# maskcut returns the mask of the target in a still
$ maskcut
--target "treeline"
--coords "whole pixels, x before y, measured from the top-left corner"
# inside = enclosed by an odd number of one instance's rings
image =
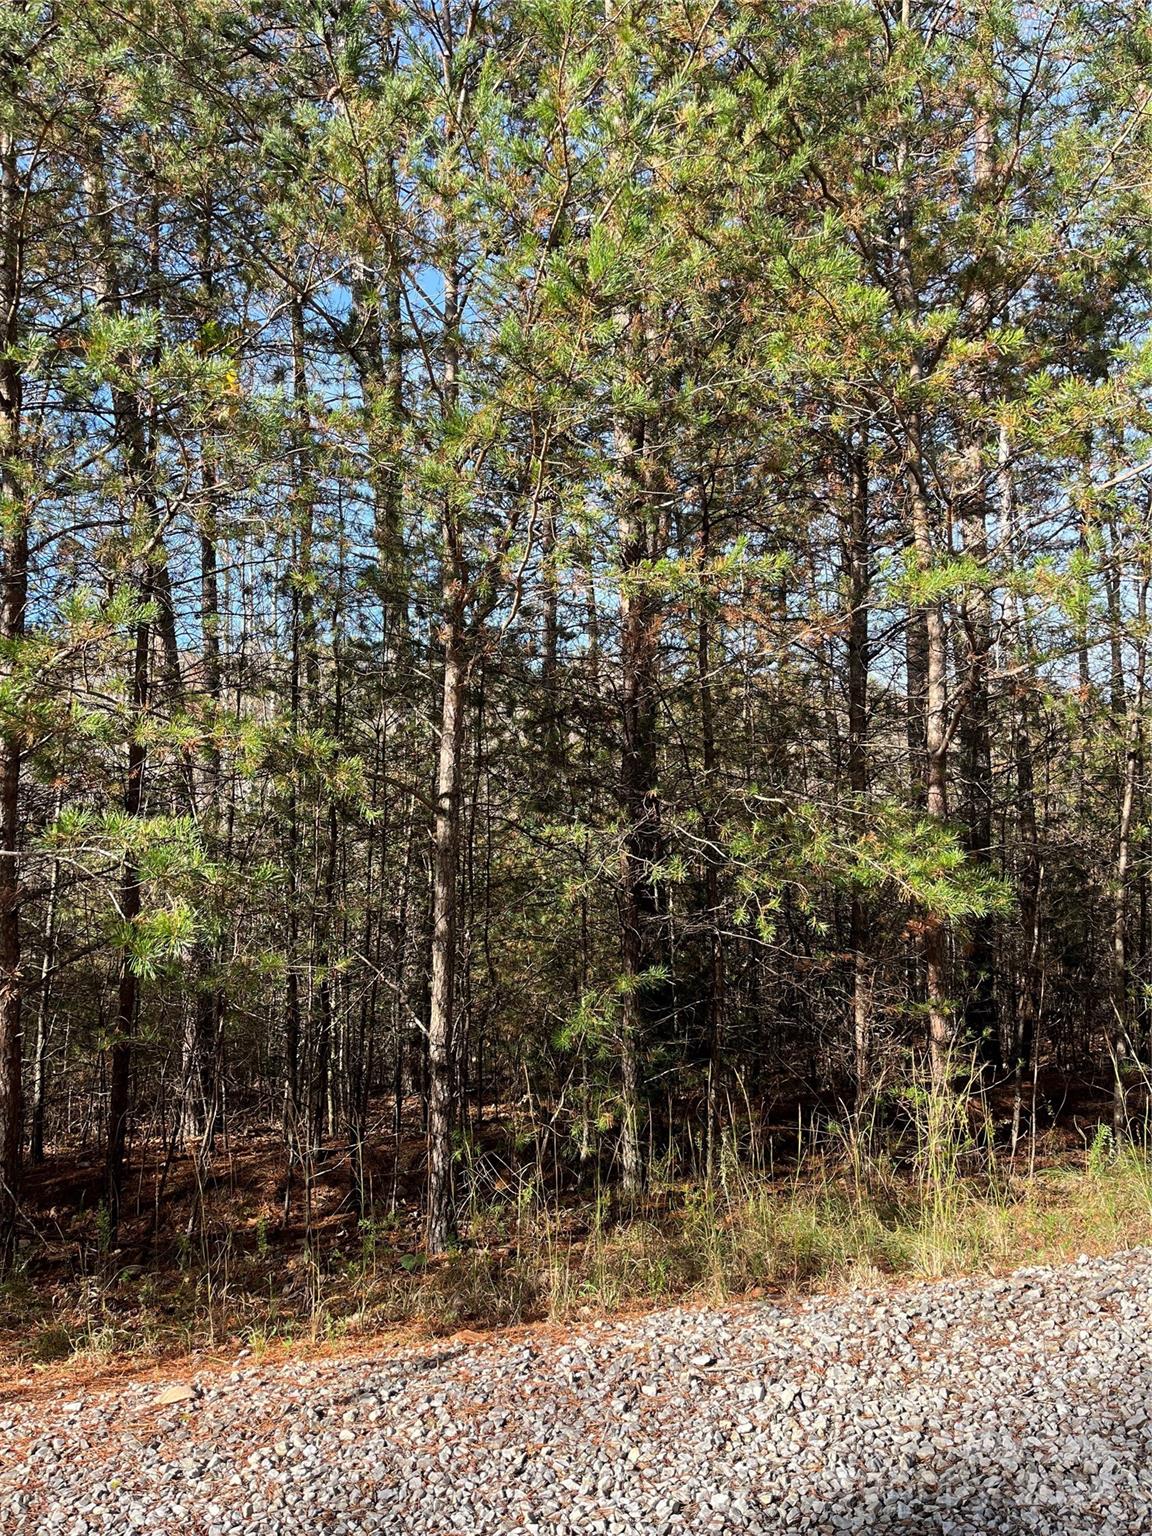
[[[134,1135],[161,1133],[208,1164],[223,1122],[241,1108],[281,1124],[293,1160],[336,1136],[357,1154],[422,1106],[429,1249],[452,1242],[470,1128],[513,1103],[547,1127],[572,1161],[635,1195],[655,1162],[711,1176],[777,1092],[851,1106],[912,1080],[1015,1082],[1017,1134],[1038,1063],[1101,1074],[1123,1133],[1130,1081],[1148,1055],[1152,975],[1146,727],[1149,580],[1149,24],[1140,6],[901,0],[247,0],[7,0],[0,25],[0,1249],[11,1256],[22,1225],[21,1172],[52,1148],[102,1147],[113,1230]]]

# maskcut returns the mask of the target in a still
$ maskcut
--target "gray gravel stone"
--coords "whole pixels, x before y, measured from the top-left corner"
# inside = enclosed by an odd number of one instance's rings
[[[516,1340],[500,1338],[424,1351],[258,1369],[242,1354],[231,1371],[194,1378],[195,1397],[161,1408],[156,1384],[0,1405],[0,1530],[7,1536],[364,1536],[587,1536],[688,1536],[692,1533],[909,1533],[914,1536],[1141,1536],[1152,1531],[1152,1355],[1152,1249],[1010,1276],[718,1310],[680,1309]]]

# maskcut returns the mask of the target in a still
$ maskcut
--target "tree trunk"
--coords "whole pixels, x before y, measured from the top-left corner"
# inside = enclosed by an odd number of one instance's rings
[[[138,980],[130,948],[126,946],[121,954],[116,1007],[109,1058],[109,1098],[106,1143],[106,1191],[111,1230],[117,1231],[121,1210],[129,1112],[131,1070],[138,1001]],[[149,702],[151,627],[146,621],[136,626],[131,688],[131,719],[135,727],[128,744],[128,760],[123,806],[128,817],[137,818],[142,810],[146,752],[140,730]],[[141,914],[141,889],[139,868],[135,854],[127,854],[122,865],[118,905],[121,920],[129,931]],[[146,587],[140,594],[142,602],[148,603],[151,594]]]
[[[986,387],[978,375],[968,392],[976,421],[964,425],[959,481],[959,520],[964,552],[978,567],[979,579],[965,590],[960,607],[959,664],[966,674],[959,726],[959,750],[966,852],[971,863],[982,870],[990,866],[992,853],[993,786],[988,669],[992,632],[989,595],[984,581],[988,560],[987,520],[989,511],[984,460],[985,431],[979,420],[985,408]],[[965,966],[964,1037],[984,1069],[992,1070],[1002,1065],[998,1011],[994,982],[994,928],[990,915],[977,915],[970,920]],[[984,103],[977,114],[973,137],[973,201],[985,211],[994,192],[995,135],[992,106]],[[986,335],[990,314],[990,294],[981,288],[973,298],[971,328],[979,335]]]
[[[115,440],[123,460],[131,497],[130,520],[142,520],[149,542],[136,583],[136,595],[143,609],[154,607],[169,681],[177,695],[181,685],[171,584],[162,539],[155,487],[153,434],[136,395],[130,389],[114,386],[111,391]],[[139,989],[131,941],[122,946],[108,1066],[109,1097],[105,1153],[106,1197],[111,1230],[114,1235],[120,1219],[130,1103],[130,1086]],[[135,627],[129,686],[129,727],[124,798],[125,814],[134,819],[142,815],[147,754],[144,725],[151,698],[152,621],[144,617]],[[92,144],[87,185],[99,305],[112,316],[122,316],[126,307],[99,141]],[[136,855],[128,851],[122,861],[118,902],[119,918],[130,934],[141,913],[140,871]],[[155,280],[159,216],[153,199],[151,241],[152,276]]]
[[[189,812],[198,819],[201,837],[213,854],[220,843],[222,768],[218,739],[223,683],[221,652],[218,541],[219,490],[214,460],[215,432],[206,429],[200,442],[202,509],[199,534],[200,574],[199,598],[202,664],[201,690],[208,706],[208,728],[200,765],[203,777],[202,803],[198,808],[195,781],[189,783]],[[192,1118],[187,1132],[197,1143],[197,1157],[204,1168],[212,1152],[220,1116],[219,1060],[226,1001],[216,975],[220,955],[211,943],[198,940],[194,957],[195,994],[185,1075]],[[209,192],[201,245],[201,281],[204,288],[208,321],[217,320],[213,204]]]
[[[704,892],[708,938],[707,987],[705,1000],[708,1050],[705,1117],[705,1164],[708,1183],[713,1185],[719,1172],[722,1130],[720,1108],[725,1069],[726,1029],[726,959],[721,911],[720,870],[722,859],[716,810],[716,771],[717,765],[712,634],[713,620],[711,600],[707,591],[709,565],[712,558],[710,490],[701,475],[699,482],[700,512],[699,553],[703,588],[697,622],[697,666],[701,739],[701,758],[703,799],[702,830],[704,845]]]
[[[307,367],[304,315],[302,297],[294,287],[288,294],[294,414],[294,449],[290,543],[294,557],[290,574],[291,633],[290,717],[293,735],[317,721],[320,687],[315,604],[313,549],[315,505],[312,458],[312,415]],[[301,995],[301,916],[305,903],[301,851],[301,819],[298,773],[294,766],[290,783],[286,836],[289,877],[287,924],[288,965],[285,1004],[285,1115],[288,1138],[296,1156],[302,1153],[308,1137],[308,1106],[312,1100],[315,1061],[311,1047],[311,988],[307,1021]]]
[[[460,782],[465,702],[462,595],[450,592],[445,619],[442,695],[433,844],[431,987],[428,1035],[427,1242],[430,1253],[444,1252],[455,1239],[457,1227],[452,1140],[455,1123],[454,1025],[457,899],[461,806]]]
[[[48,901],[45,915],[44,938],[33,1062],[31,1105],[30,1158],[33,1163],[42,1163],[44,1155],[48,1065],[49,1023],[49,1006],[52,987],[52,974],[56,951],[56,928],[60,886],[61,860],[55,859],[53,865]],[[55,819],[59,819],[63,804],[63,790],[56,796]]]
[[[869,471],[867,438],[862,429],[858,441],[852,445],[847,537],[844,553],[849,611],[847,640],[848,728],[848,776],[857,815],[862,815],[868,788],[868,680],[870,661],[869,610],[870,574],[869,528]],[[857,1106],[866,1098],[871,1077],[871,1019],[874,973],[867,907],[861,892],[854,890],[851,897],[850,938],[852,957],[852,1018],[854,1071]]]
[[[432,1254],[446,1250],[458,1235],[452,1140],[456,1118],[455,1038],[457,919],[461,829],[461,779],[467,687],[465,630],[468,584],[456,509],[450,492],[444,496],[442,511],[442,611],[440,617],[442,680],[431,877],[431,951],[427,1067],[427,1247]],[[444,275],[442,399],[446,415],[457,409],[459,395],[459,325],[461,314],[460,273],[453,253],[449,254]]]
[[[925,704],[924,715],[925,777],[924,808],[929,818],[943,823],[948,817],[947,632],[941,599],[934,597],[921,606],[917,618],[925,638]],[[934,1087],[946,1085],[951,1067],[954,1027],[948,993],[946,924],[943,918],[929,911],[922,919],[922,948],[927,996],[929,1060]],[[907,470],[913,544],[918,575],[926,578],[934,565],[931,519],[923,472],[919,414],[914,408],[907,430]],[[914,382],[919,382],[920,372],[917,364],[913,368]]]
[[[989,719],[988,660],[992,642],[988,594],[982,586],[974,586],[965,593],[961,613],[963,637],[959,647],[962,665],[966,668],[965,697],[959,728],[960,775],[964,800],[964,841],[968,858],[975,867],[987,868],[991,862],[993,807],[992,753]],[[998,1013],[994,982],[995,951],[992,919],[987,914],[970,919],[965,959],[967,976],[964,1005],[964,1037],[985,1069],[995,1069],[1002,1064]],[[987,507],[979,445],[970,446],[960,522],[965,552],[985,570],[987,561]]]
[[[647,985],[657,905],[651,870],[658,853],[659,829],[656,789],[654,650],[656,615],[644,568],[651,558],[648,508],[645,503],[646,479],[639,462],[645,451],[645,428],[639,423],[617,424],[616,435],[619,488],[617,523],[620,568],[621,744],[619,797],[624,821],[618,880],[618,905],[621,930],[621,1166],[625,1196],[635,1198],[645,1181],[641,1148],[642,1115],[640,1065],[646,1008],[643,992]]]
[[[1022,954],[1015,991],[1012,1051],[1013,1093],[1012,1148],[1014,1154],[1021,1134],[1024,1088],[1033,1066],[1040,1006],[1039,927],[1039,901],[1041,870],[1035,795],[1035,775],[1026,686],[1016,686],[1012,726],[1016,816],[1019,853],[1018,879]],[[998,447],[998,497],[1002,536],[1007,542],[1009,558],[1013,564],[1019,554],[1011,439],[1006,427],[1001,428]],[[1030,650],[1026,610],[1017,592],[1008,593],[1008,610],[1012,620],[1014,653],[1021,661]]]
[[[11,135],[0,131],[0,505],[4,510],[0,555],[0,630],[6,647],[5,673],[9,678],[18,665],[17,650],[24,633],[28,583],[28,524],[20,472],[22,377],[13,352],[18,339],[21,234],[24,200],[17,147]],[[24,744],[18,724],[9,720],[0,738],[0,1274],[6,1270],[14,1254],[21,1174],[23,1125],[22,1016],[23,1007],[20,839],[20,784]]]
[[[1118,1142],[1128,1135],[1127,1097],[1124,1070],[1131,1051],[1128,999],[1128,972],[1127,935],[1129,900],[1128,882],[1136,798],[1137,771],[1142,752],[1143,712],[1145,701],[1146,646],[1145,633],[1149,579],[1145,574],[1141,580],[1137,602],[1137,660],[1132,696],[1126,704],[1125,755],[1117,845],[1111,938],[1109,1050],[1113,1082],[1113,1134]]]
[[[209,943],[198,939],[192,961],[195,983],[183,1074],[186,1087],[185,1138],[197,1144],[197,1156],[202,1166],[206,1165],[214,1143],[220,1115],[218,1074],[220,1039],[226,1001],[216,979],[217,956]],[[221,776],[221,760],[215,737],[221,700],[221,678],[214,486],[209,465],[203,464],[205,508],[200,537],[200,602],[204,692],[210,704],[210,727],[202,763],[205,777],[202,802],[199,806],[191,774],[187,786],[190,813],[198,820],[201,838],[211,847],[218,841]]]

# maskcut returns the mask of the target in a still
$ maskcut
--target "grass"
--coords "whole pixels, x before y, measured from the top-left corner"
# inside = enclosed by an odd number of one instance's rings
[[[612,1209],[606,1197],[561,1203],[540,1195],[541,1183],[531,1169],[468,1212],[464,1242],[456,1253],[428,1261],[413,1249],[413,1235],[393,1213],[345,1232],[343,1243],[276,1245],[264,1211],[212,1230],[178,1246],[175,1264],[164,1270],[123,1267],[109,1254],[93,1274],[60,1277],[48,1293],[33,1263],[0,1292],[1,1350],[12,1368],[71,1366],[83,1370],[130,1355],[146,1358],[201,1349],[266,1351],[378,1335],[401,1328],[430,1334],[543,1320],[564,1321],[606,1312],[675,1303],[716,1304],[736,1297],[878,1285],[884,1281],[1000,1271],[1024,1263],[1046,1263],[1152,1242],[1152,1157],[1146,1142],[1117,1149],[1103,1129],[1082,1149],[1001,1162],[949,1100],[910,1097],[905,1136],[888,1145],[860,1126],[826,1127],[818,1144],[802,1148],[786,1178],[749,1167],[735,1146],[726,1149],[715,1186],[665,1182],[630,1214]]]
[[[727,1195],[690,1190],[679,1213],[660,1222],[641,1220],[593,1234],[584,1244],[560,1249],[542,1269],[541,1300],[550,1316],[567,1318],[587,1303],[598,1309],[679,1300],[716,1304],[752,1292],[782,1292],[873,1285],[893,1276],[914,1279],[996,1271],[1026,1263],[1047,1263],[1148,1242],[1152,1231],[1152,1165],[1143,1152],[1113,1157],[1106,1167],[1056,1168],[975,1188],[957,1181],[946,1193],[892,1180],[886,1190],[862,1190],[844,1175],[825,1170],[785,1192],[749,1179]]]

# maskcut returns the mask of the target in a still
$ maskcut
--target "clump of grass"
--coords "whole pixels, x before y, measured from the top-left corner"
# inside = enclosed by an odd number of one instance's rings
[[[51,1323],[34,1331],[28,1343],[27,1350],[27,1358],[33,1363],[42,1365],[55,1363],[69,1358],[74,1352],[74,1340],[71,1331],[64,1325],[57,1323]]]
[[[908,1095],[909,1143],[902,1168],[886,1153],[865,1159],[850,1132],[834,1131],[832,1148],[802,1165],[787,1185],[731,1166],[720,1187],[684,1190],[678,1210],[661,1220],[640,1219],[617,1226],[596,1226],[585,1240],[548,1255],[545,1291],[551,1316],[568,1316],[578,1310],[683,1299],[715,1303],[751,1291],[834,1289],[896,1277],[919,1278],[995,1271],[1026,1263],[1060,1262],[1085,1251],[1100,1252],[1146,1243],[1152,1235],[1152,1156],[1143,1144],[1116,1149],[1099,1137],[1082,1164],[1017,1174],[973,1128],[964,1100],[944,1091]]]
[[[107,1322],[75,1327],[57,1320],[35,1329],[27,1342],[25,1357],[29,1362],[38,1365],[49,1365],[67,1361],[82,1368],[102,1363],[139,1345],[137,1338],[127,1331],[121,1332]]]

